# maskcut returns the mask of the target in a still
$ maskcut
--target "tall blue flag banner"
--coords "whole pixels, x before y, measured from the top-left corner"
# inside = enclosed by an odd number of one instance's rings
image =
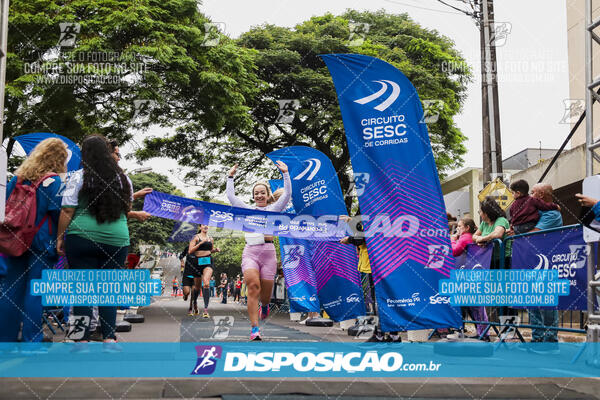
[[[317,292],[317,282],[315,277],[315,273],[311,265],[311,241],[299,239],[280,237],[279,241],[282,267],[286,285],[291,312],[319,312],[321,308]],[[279,180],[269,180],[272,192],[283,187],[283,182],[280,178]],[[290,213],[294,213],[294,207],[290,204],[285,212]]]
[[[419,97],[412,83],[394,66],[376,58],[354,54],[334,54],[322,56],[329,69],[337,92],[355,179],[355,186],[363,218],[382,330],[391,331],[451,327],[460,327],[462,318],[458,309],[449,305],[430,301],[437,293],[439,279],[448,277],[451,270],[455,268],[448,233],[448,223],[438,175]]]
[[[570,291],[568,296],[559,296],[558,310],[587,310],[587,259],[588,255],[586,243],[583,239],[583,228],[580,226],[570,227],[546,233],[516,237],[513,242],[511,268],[516,269],[558,269],[559,279],[566,279],[570,281]]]
[[[42,141],[49,138],[60,138],[67,146],[68,156],[67,163],[68,171],[74,171],[81,168],[81,154],[78,145],[66,137],[52,133],[31,133],[29,134],[21,135],[13,138],[15,141],[19,143],[27,155]]]
[[[210,226],[248,232],[254,232],[278,236],[298,238],[309,240],[320,240],[341,238],[345,233],[345,224],[339,222],[339,216],[329,215],[314,217],[310,215],[300,215],[271,212],[253,209],[241,208],[191,199],[160,192],[154,191],[145,196],[143,210],[154,216],[196,224],[204,224]]]
[[[345,215],[347,212],[337,174],[331,161],[321,151],[305,146],[290,146],[268,153],[267,157],[274,161],[279,160],[287,164],[293,185],[292,198],[292,203],[297,214],[324,215]]]
[[[319,300],[327,313],[333,320],[340,321],[355,318],[366,313],[359,272],[357,271],[358,258],[355,246],[341,244],[336,241],[313,242],[305,245],[310,255],[310,265],[316,276]],[[340,184],[334,167],[330,159],[320,151],[306,146],[291,146],[266,154],[273,161],[280,160],[287,163],[292,181],[292,201],[294,210],[299,214],[324,215],[345,215],[347,212]]]

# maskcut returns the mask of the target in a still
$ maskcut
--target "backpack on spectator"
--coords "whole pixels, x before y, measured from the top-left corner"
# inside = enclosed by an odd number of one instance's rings
[[[37,202],[36,193],[40,184],[50,177],[57,176],[57,174],[48,174],[30,185],[25,185],[22,179],[18,178],[14,188],[6,202],[6,214],[4,222],[0,224],[0,252],[10,256],[20,256],[26,252],[31,245],[36,234],[48,217],[47,214],[37,226],[35,223],[37,212]]]

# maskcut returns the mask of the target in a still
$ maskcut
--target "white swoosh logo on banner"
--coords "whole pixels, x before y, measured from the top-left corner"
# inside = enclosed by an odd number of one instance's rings
[[[306,169],[302,171],[299,175],[294,178],[294,180],[297,180],[301,179],[314,167],[313,171],[312,172],[306,179],[308,180],[312,180],[318,171],[320,170],[321,163],[320,159],[312,158],[307,160],[309,164]]]
[[[392,92],[388,98],[378,105],[373,108],[379,111],[383,111],[389,107],[398,97],[400,93],[400,89],[399,85],[395,82],[387,80],[382,80],[380,81],[373,81],[382,84],[381,89],[375,93],[360,99],[353,101],[359,104],[365,104],[377,99],[385,94],[388,88],[388,83],[392,88]]]

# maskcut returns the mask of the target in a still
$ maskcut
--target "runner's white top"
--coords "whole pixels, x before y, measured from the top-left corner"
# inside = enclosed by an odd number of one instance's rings
[[[265,211],[272,211],[277,212],[285,210],[290,199],[292,186],[289,172],[283,173],[284,187],[284,192],[280,198],[275,203],[262,207],[248,205],[235,195],[234,179],[230,177],[227,178],[226,194],[229,201],[232,206],[242,208],[252,208]]]

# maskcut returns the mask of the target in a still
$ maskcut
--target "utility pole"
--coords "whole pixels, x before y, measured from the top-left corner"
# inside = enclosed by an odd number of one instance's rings
[[[498,177],[502,177],[502,159],[498,93],[496,50],[495,46],[496,40],[494,26],[493,0],[479,0],[479,20],[482,74],[482,124],[483,146],[483,182],[484,186],[490,181]]]
[[[455,0],[452,4],[447,0],[436,0],[440,3],[464,14],[474,19],[479,30],[480,34],[482,94],[482,122],[483,156],[483,177],[482,182],[484,187],[492,180],[498,177],[502,178],[503,169],[502,164],[501,136],[500,127],[498,91],[496,51],[497,30],[494,23],[494,13],[493,0]]]
[[[5,216],[6,184],[7,170],[7,155],[6,151],[1,145],[3,141],[4,104],[6,67],[7,46],[8,24],[9,0],[0,0],[0,222],[4,222]]]

